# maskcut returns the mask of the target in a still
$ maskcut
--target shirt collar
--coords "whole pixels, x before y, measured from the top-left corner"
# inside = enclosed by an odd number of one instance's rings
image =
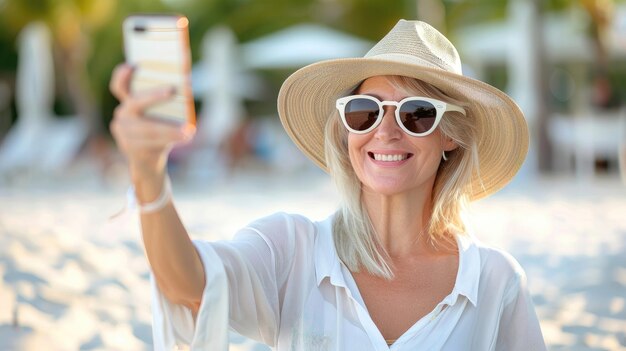
[[[464,295],[475,307],[477,303],[478,288],[480,275],[480,258],[479,251],[474,238],[469,234],[457,234],[456,237],[459,254],[459,266],[455,283],[452,293],[443,302],[452,305],[454,303],[458,295]],[[324,278],[329,277],[331,284],[338,286],[347,287],[344,276],[341,271],[341,263],[337,255],[333,239],[332,226],[334,215],[332,215],[326,219],[317,223],[317,230],[315,242],[315,257],[316,282],[319,287]]]
[[[316,281],[317,285],[319,286],[324,278],[329,277],[331,284],[345,287],[347,286],[343,275],[341,271],[340,261],[337,255],[333,239],[332,226],[334,215],[330,215],[327,219],[317,223],[317,231],[315,241],[315,259]]]
[[[481,267],[479,251],[474,238],[469,234],[456,234],[457,243],[459,254],[459,266],[453,292],[450,296],[453,297],[455,292],[466,297],[474,306],[476,306],[480,276],[480,267]]]

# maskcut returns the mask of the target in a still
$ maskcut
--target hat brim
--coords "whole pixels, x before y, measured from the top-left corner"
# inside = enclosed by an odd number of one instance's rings
[[[452,98],[468,103],[469,115],[476,119],[478,138],[479,171],[471,180],[470,199],[476,200],[492,194],[506,185],[519,170],[527,154],[529,141],[528,128],[522,112],[516,103],[503,92],[483,82],[440,69],[418,66],[413,63],[372,57],[329,60],[309,65],[293,73],[282,85],[278,98],[278,111],[283,127],[299,149],[318,166],[327,171],[324,149],[324,131],[326,122],[335,108],[335,100],[347,94],[365,79],[375,76],[396,75],[415,78],[435,86]]]

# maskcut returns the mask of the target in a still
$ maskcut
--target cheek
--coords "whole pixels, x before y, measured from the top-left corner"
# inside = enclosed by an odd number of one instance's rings
[[[353,161],[355,157],[358,152],[359,147],[358,138],[355,138],[353,134],[348,134],[347,142],[349,155],[350,160]]]
[[[363,157],[362,148],[366,141],[364,137],[360,135],[352,134],[348,134],[348,148],[349,158],[352,166],[356,174],[360,176],[361,172],[363,163]]]
[[[430,155],[437,155],[441,156],[441,153],[445,147],[444,145],[445,143],[443,137],[437,129],[435,132],[428,136],[418,139],[414,139],[414,146],[422,150]]]
[[[422,172],[428,172],[426,173],[436,172],[440,163],[442,155],[442,140],[440,135],[434,133],[421,139],[413,139],[413,146],[416,151],[417,149],[416,160],[415,160]]]

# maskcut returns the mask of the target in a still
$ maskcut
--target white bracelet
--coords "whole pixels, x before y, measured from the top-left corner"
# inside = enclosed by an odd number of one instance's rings
[[[166,173],[164,181],[163,187],[159,196],[156,200],[145,204],[139,204],[136,195],[135,189],[133,185],[129,186],[126,197],[127,198],[125,207],[113,215],[109,216],[109,220],[113,220],[130,210],[134,210],[138,209],[140,213],[147,214],[157,212],[166,206],[170,201],[172,197],[171,181],[168,175]]]
[[[132,184],[127,191],[127,208],[133,210],[138,209],[140,213],[145,214],[153,213],[158,211],[164,208],[170,201],[172,197],[171,181],[168,175],[166,173],[164,181],[163,187],[160,194],[158,198],[153,201],[144,204],[140,204],[136,196],[135,188]]]

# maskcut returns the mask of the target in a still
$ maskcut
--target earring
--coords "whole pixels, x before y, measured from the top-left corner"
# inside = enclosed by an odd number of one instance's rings
[[[448,159],[445,153],[445,149],[443,152],[442,150],[442,157],[444,161],[447,161]]]

